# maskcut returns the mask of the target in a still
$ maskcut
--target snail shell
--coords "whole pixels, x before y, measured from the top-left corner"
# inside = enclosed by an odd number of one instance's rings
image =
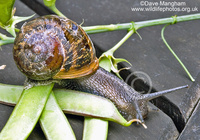
[[[54,15],[50,15],[46,16],[42,16],[24,24],[21,29],[16,38],[14,43],[13,56],[18,68],[28,77],[35,80],[58,79],[71,79],[81,77],[92,73],[96,71],[98,67],[98,60],[96,57],[95,50],[92,42],[88,35],[84,31],[78,24],[66,18],[61,17]]]

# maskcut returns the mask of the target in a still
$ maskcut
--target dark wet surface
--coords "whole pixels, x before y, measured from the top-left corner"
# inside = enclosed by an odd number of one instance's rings
[[[151,91],[158,91],[184,85],[189,85],[189,89],[184,89],[156,99],[151,102],[155,105],[150,104],[154,109],[156,105],[161,110],[157,112],[150,112],[145,122],[148,128],[145,130],[142,126],[138,126],[134,124],[129,127],[125,127],[112,122],[109,123],[109,129],[108,140],[119,140],[123,139],[127,140],[138,139],[150,140],[155,139],[162,139],[166,140],[171,139],[199,139],[200,128],[199,111],[199,105],[200,91],[199,87],[200,77],[200,59],[199,55],[200,49],[200,23],[198,19],[194,21],[184,22],[169,26],[165,29],[165,37],[170,45],[187,67],[195,79],[195,82],[191,82],[188,76],[177,61],[169,51],[163,42],[160,35],[163,25],[149,27],[138,30],[139,34],[142,36],[142,40],[135,34],[126,41],[115,53],[115,57],[124,58],[128,60],[132,65],[131,69],[121,72],[122,76],[128,83],[139,91],[149,92],[149,87],[153,87]],[[170,11],[162,12],[158,11],[146,12],[132,12],[131,7],[141,7],[140,1],[127,0],[123,1],[118,0],[102,1],[95,0],[91,1],[71,0],[65,1],[57,0],[57,8],[65,15],[79,24],[84,20],[83,26],[108,24],[125,23],[132,21],[141,21],[162,18],[170,17],[174,15],[186,15],[196,13],[194,12],[182,12]],[[13,45],[3,45],[0,54],[0,65],[7,65],[6,69],[0,72],[0,82],[6,84],[23,85],[25,78],[15,66],[12,55],[12,49]],[[98,57],[103,52],[115,45],[127,32],[125,31],[115,31],[90,35],[95,45]],[[17,10],[15,15],[22,16],[28,16],[37,13],[36,17],[43,15],[52,14],[47,8],[43,6],[42,0],[36,0],[32,1],[26,0],[16,1],[16,5]],[[78,140],[82,138],[83,124],[83,117],[71,115],[67,115]],[[6,122],[13,108],[0,104],[0,129],[2,129]],[[46,139],[38,124],[29,138],[33,140]],[[199,8],[200,2],[199,0],[189,1],[191,0],[185,0],[186,6],[179,6],[182,7]],[[140,78],[144,78],[144,82],[140,80],[132,82],[135,75]],[[146,75],[150,77],[152,84],[146,83],[147,78]],[[120,66],[130,66],[124,63]],[[139,72],[144,74],[138,75]],[[18,24],[19,28],[22,24]]]

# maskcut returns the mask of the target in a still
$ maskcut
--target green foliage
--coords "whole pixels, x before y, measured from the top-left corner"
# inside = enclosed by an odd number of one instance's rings
[[[55,4],[56,0],[43,0],[43,1],[45,5],[46,6],[54,12],[59,16],[63,17],[67,17],[64,15],[57,9]]]
[[[43,0],[43,1],[45,5],[45,6],[50,7],[55,5],[56,0]]]
[[[1,0],[0,3],[0,27],[4,29],[10,33],[11,35],[15,37],[16,36],[15,29],[16,31],[15,26],[15,25],[20,22],[24,21],[30,18],[32,18],[33,15],[28,17],[22,17],[14,16],[14,14],[15,10],[13,10],[13,6],[15,2],[15,0]],[[3,39],[1,38],[1,39],[5,41],[1,41],[1,44],[0,45],[3,45],[10,42],[7,42],[7,39]]]
[[[0,33],[0,40],[1,38],[0,42],[0,46],[7,44],[10,44],[14,42],[15,38],[11,37],[7,37],[6,35]]]
[[[1,0],[0,3],[0,22],[1,26],[6,25],[7,25],[10,19],[12,18],[13,14],[13,6],[15,2],[15,0]]]
[[[122,77],[119,74],[120,70],[118,70],[117,64],[121,62],[126,62],[131,65],[131,63],[129,63],[126,59],[120,58],[115,58],[114,55],[113,55],[116,50],[131,36],[134,32],[135,31],[131,29],[116,45],[107,51],[102,54],[99,59],[99,63],[101,67],[105,68],[106,70],[110,72],[111,71],[115,73],[120,79]],[[125,69],[127,69],[126,67]]]
[[[110,54],[110,50],[106,51],[108,52],[103,53],[99,59],[99,65],[106,70],[110,72],[112,71],[113,72],[120,78],[122,77],[119,75],[120,70],[122,70],[122,69],[118,69],[118,63],[122,62],[126,62],[131,65],[132,64],[125,59],[121,58],[116,58],[112,55],[114,54]],[[125,68],[124,69],[128,69],[126,68]]]
[[[9,22],[8,26],[2,27],[12,35],[15,37],[16,37],[15,29],[15,25],[20,22],[27,20],[33,17],[35,15],[32,15],[27,17],[23,17],[13,16],[12,18]]]

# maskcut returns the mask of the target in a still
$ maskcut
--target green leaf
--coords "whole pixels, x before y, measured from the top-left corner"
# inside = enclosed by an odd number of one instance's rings
[[[111,72],[111,63],[109,58],[104,55],[105,56],[100,57],[99,62],[99,66],[110,72]]]
[[[15,2],[15,0],[1,0],[0,3],[0,24],[5,25],[3,26],[7,25],[8,21],[12,18],[13,14],[12,15],[13,10],[13,6]]]
[[[119,74],[120,71],[124,69],[130,69],[126,67],[127,68],[118,69],[117,64],[121,62],[126,62],[131,65],[131,63],[125,59],[121,58],[116,58],[113,56],[113,52],[112,52],[109,50],[105,52],[100,56],[99,61],[99,65],[106,70],[110,72],[112,72],[110,71],[114,72],[120,79],[121,77]]]

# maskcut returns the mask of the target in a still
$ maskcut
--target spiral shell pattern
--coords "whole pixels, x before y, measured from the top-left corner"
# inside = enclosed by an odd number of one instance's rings
[[[22,72],[27,76],[32,79],[36,80],[57,79],[68,79],[81,77],[89,74],[94,72],[98,67],[98,60],[96,56],[94,47],[88,35],[84,32],[82,28],[74,22],[66,18],[61,17],[53,15],[48,15],[37,18],[24,24],[21,29],[16,38],[14,43],[13,56],[18,68]]]

